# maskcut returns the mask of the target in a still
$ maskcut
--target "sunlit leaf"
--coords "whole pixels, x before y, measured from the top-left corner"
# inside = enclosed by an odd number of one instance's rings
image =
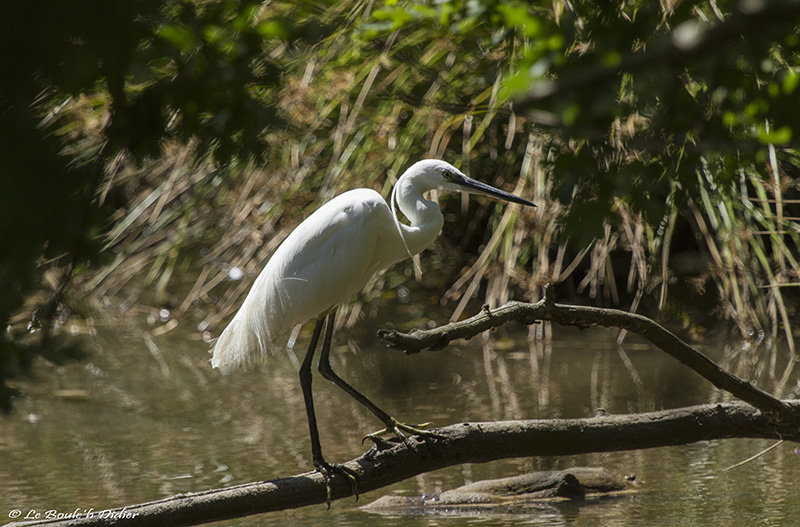
[[[787,144],[791,141],[793,133],[792,128],[788,126],[783,126],[775,130],[767,130],[766,126],[760,126],[758,129],[758,140],[764,144],[783,145]]]
[[[158,37],[182,51],[189,51],[195,46],[195,39],[192,30],[188,27],[173,25],[161,27],[157,33]]]
[[[289,38],[290,32],[285,23],[277,20],[267,20],[257,25],[257,30],[260,35],[266,38],[275,38],[284,40]]]

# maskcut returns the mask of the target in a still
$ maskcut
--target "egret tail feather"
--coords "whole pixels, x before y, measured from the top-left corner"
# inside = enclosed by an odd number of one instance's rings
[[[241,366],[250,364],[256,355],[265,356],[267,351],[271,346],[269,329],[264,322],[267,317],[260,317],[261,313],[250,313],[246,310],[240,310],[215,342],[212,352],[211,364],[213,368],[218,368],[223,375],[229,375]]]

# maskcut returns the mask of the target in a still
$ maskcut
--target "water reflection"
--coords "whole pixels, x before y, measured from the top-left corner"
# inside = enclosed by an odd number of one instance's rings
[[[224,378],[208,366],[207,346],[196,332],[176,328],[161,334],[143,320],[98,327],[96,337],[86,338],[92,359],[81,364],[36,367],[38,378],[21,386],[26,393],[0,427],[0,510],[3,519],[11,509],[65,510],[119,506],[175,494],[278,477],[311,469],[305,414],[295,366],[285,355],[272,357],[260,367]],[[592,416],[600,409],[613,413],[648,411],[725,399],[724,395],[669,357],[628,335],[622,348],[616,345],[616,333],[599,329],[581,332],[547,325],[503,329],[439,351],[408,356],[387,348],[373,337],[377,324],[367,320],[355,331],[340,333],[342,345],[333,352],[334,368],[364,394],[401,420],[444,425],[460,421]],[[798,446],[787,444],[742,467],[726,472],[721,471],[771,444],[765,440],[730,440],[642,451],[512,460],[482,465],[464,465],[426,474],[362,497],[364,503],[387,492],[415,495],[435,492],[477,480],[516,474],[523,471],[583,465],[603,466],[614,472],[634,473],[646,483],[643,491],[634,496],[549,507],[523,517],[480,515],[459,518],[458,524],[503,525],[698,525],[719,526],[784,525],[800,515],[794,482],[800,478]],[[329,461],[347,460],[362,453],[361,437],[382,425],[348,396],[316,376],[314,384],[323,449]],[[374,525],[438,525],[456,520],[439,517],[376,517],[356,510],[354,500],[343,500],[326,514],[324,506],[226,523],[233,526],[288,521],[293,525]],[[710,352],[732,369],[770,389],[782,381],[787,363],[785,350],[778,350],[766,366],[738,343],[728,343]],[[303,331],[297,340],[302,348],[308,337]],[[783,383],[791,389],[796,377]]]

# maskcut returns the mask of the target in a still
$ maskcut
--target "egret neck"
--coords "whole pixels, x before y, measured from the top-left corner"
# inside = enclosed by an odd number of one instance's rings
[[[405,247],[410,255],[415,255],[428,248],[441,231],[444,223],[444,218],[437,203],[424,197],[425,193],[437,187],[425,183],[421,178],[413,177],[417,174],[407,174],[399,180],[392,192],[392,212],[395,213],[394,206],[396,202],[400,210],[409,221],[410,225],[397,222]]]

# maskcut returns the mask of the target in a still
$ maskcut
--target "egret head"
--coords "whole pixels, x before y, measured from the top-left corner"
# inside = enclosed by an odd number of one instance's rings
[[[399,179],[392,191],[390,205],[394,221],[409,257],[427,247],[440,230],[444,221],[443,216],[435,202],[425,199],[424,194],[432,190],[456,191],[478,194],[505,201],[524,205],[535,206],[533,203],[470,178],[449,163],[439,160],[430,159],[420,161],[411,166]],[[404,227],[396,217],[396,204],[410,222],[416,233],[427,233],[432,235],[412,251],[407,242]]]
[[[409,168],[407,174],[413,181],[413,185],[423,191],[434,189],[465,192],[487,196],[496,199],[531,206],[536,206],[531,202],[468,177],[452,165],[442,160],[428,159],[416,163]]]

